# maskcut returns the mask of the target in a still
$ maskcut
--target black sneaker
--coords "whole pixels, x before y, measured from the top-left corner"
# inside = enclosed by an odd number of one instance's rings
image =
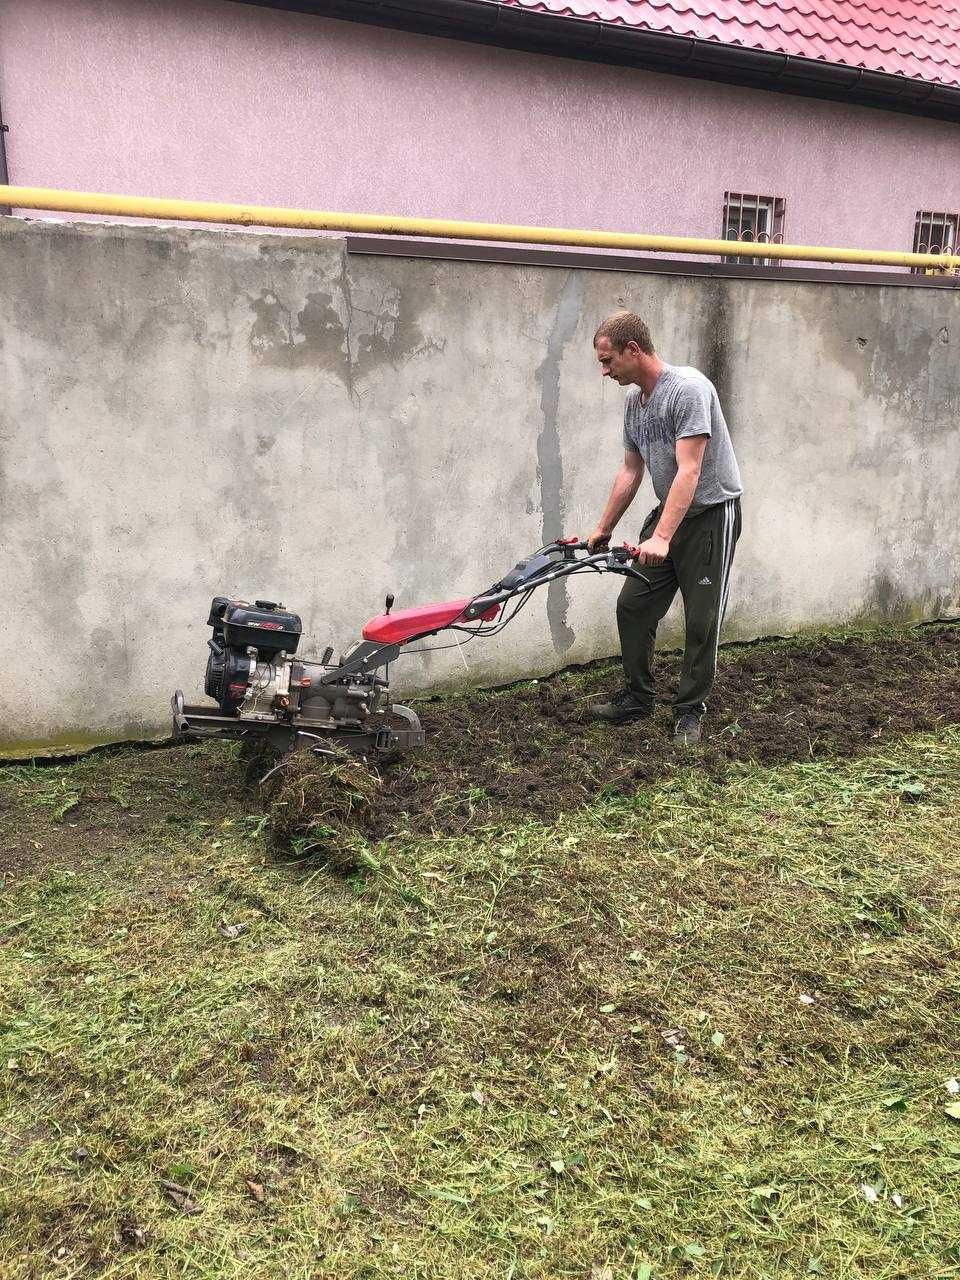
[[[609,723],[617,725],[631,721],[650,717],[653,713],[653,703],[637,698],[631,690],[624,688],[607,703],[592,704],[590,709],[593,716]]]
[[[674,743],[681,746],[694,746],[700,743],[701,737],[701,729],[700,716],[695,712],[687,710],[680,713],[676,720],[674,728]]]

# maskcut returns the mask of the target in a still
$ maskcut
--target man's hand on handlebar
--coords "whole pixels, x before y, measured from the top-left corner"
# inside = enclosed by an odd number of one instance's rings
[[[663,564],[669,553],[669,542],[660,536],[653,534],[642,542],[638,548],[637,563],[643,565],[658,565]]]
[[[654,534],[642,542],[636,550],[635,562],[640,565],[654,566],[663,564],[669,554],[669,541]],[[592,555],[609,547],[612,535],[604,526],[598,525],[586,540],[587,549]]]

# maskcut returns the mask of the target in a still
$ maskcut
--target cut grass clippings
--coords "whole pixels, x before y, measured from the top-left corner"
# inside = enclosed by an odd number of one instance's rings
[[[340,1278],[661,1280],[718,1275],[748,1280],[943,1278],[960,1275],[960,1216],[953,1184],[960,1165],[960,1026],[957,930],[960,905],[960,727],[943,728],[867,743],[858,758],[819,755],[777,764],[732,759],[717,773],[677,760],[655,781],[608,788],[570,810],[537,815],[520,808],[443,821],[444,804],[378,836],[364,869],[345,879],[309,855],[278,862],[233,748],[216,744],[152,753],[120,752],[56,768],[0,771],[0,839],[7,852],[0,925],[2,1102],[0,1274],[13,1280],[47,1276]]]

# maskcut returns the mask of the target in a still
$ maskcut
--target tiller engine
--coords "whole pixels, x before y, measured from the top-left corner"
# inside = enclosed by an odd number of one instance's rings
[[[180,690],[172,696],[174,736],[265,739],[279,752],[305,746],[321,755],[335,745],[369,757],[382,757],[424,745],[424,732],[414,710],[390,701],[389,665],[402,655],[426,651],[415,644],[448,629],[470,638],[495,635],[517,615],[535,589],[561,578],[584,572],[611,572],[648,581],[633,565],[638,549],[627,544],[591,553],[584,541],[572,538],[550,543],[522,561],[487,590],[473,597],[392,612],[393,596],[386,596],[386,612],[370,620],[362,629],[363,639],[335,662],[329,646],[317,662],[296,659],[301,633],[301,617],[270,600],[249,602],[215,596],[207,622],[212,629],[204,691],[218,706],[187,705]]]

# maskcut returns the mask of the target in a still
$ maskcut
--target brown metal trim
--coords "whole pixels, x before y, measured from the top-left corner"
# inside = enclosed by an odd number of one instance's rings
[[[460,242],[429,241],[379,236],[347,235],[345,240],[348,253],[357,255],[392,256],[422,259],[467,261],[479,263],[523,265],[720,278],[814,282],[851,285],[859,284],[948,289],[960,288],[960,277],[917,276],[905,269],[863,270],[796,266],[792,263],[768,267],[699,260],[657,258],[611,251],[566,249],[507,244],[472,244]]]

